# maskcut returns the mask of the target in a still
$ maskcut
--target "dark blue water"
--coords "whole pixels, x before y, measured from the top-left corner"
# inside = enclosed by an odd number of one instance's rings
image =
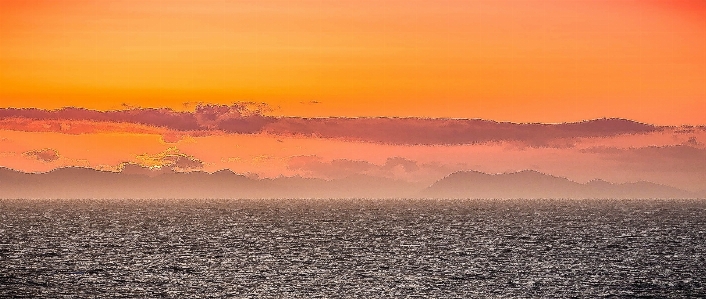
[[[0,297],[53,298],[135,298],[360,298],[427,298],[548,297],[552,298],[599,297],[694,297],[706,295],[706,201],[602,200],[569,201],[419,200],[186,200],[171,201],[109,200],[77,201],[0,200]]]

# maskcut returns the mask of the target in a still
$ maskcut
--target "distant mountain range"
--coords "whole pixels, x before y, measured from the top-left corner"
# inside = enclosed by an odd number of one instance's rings
[[[667,186],[646,182],[618,184],[597,180],[582,184],[563,178],[530,171],[492,175],[473,171],[456,172],[427,187],[403,181],[360,175],[334,180],[330,180],[296,177],[283,177],[271,179],[254,179],[225,170],[213,173],[201,172],[155,172],[132,165],[121,172],[109,172],[83,168],[62,168],[47,173],[29,174],[5,168],[0,168],[0,198],[21,198],[40,199],[63,198],[153,198],[157,199],[176,198],[499,198],[636,198],[706,198],[706,194],[699,194]]]
[[[353,176],[345,179],[328,181],[319,179],[296,177],[285,177],[270,179],[254,179],[225,170],[211,173],[197,171],[193,172],[174,172],[170,171],[156,174],[135,171],[109,172],[83,168],[64,168],[41,174],[28,174],[0,167],[0,198],[351,198],[378,198],[411,197],[415,190],[413,184],[389,179],[365,176]]]
[[[694,193],[668,186],[642,181],[633,183],[615,184],[600,180],[594,180],[584,184],[571,181],[565,178],[557,177],[530,170],[517,172],[493,175],[472,171],[456,172],[440,180],[421,192],[421,197],[442,198],[591,198],[615,198],[619,199],[632,198],[706,198],[703,194]]]

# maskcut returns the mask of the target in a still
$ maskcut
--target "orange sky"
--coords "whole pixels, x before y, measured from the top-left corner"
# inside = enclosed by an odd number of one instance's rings
[[[272,114],[299,116],[406,116],[479,118],[520,122],[562,122],[604,117],[623,117],[656,124],[706,124],[706,3],[700,0],[538,1],[499,0],[487,1],[362,1],[358,0],[312,1],[274,0],[240,1],[183,0],[179,1],[74,1],[0,0],[0,107],[54,108],[72,106],[100,109],[120,109],[123,105],[184,109],[184,102],[228,103],[238,101],[266,102],[274,108]]]

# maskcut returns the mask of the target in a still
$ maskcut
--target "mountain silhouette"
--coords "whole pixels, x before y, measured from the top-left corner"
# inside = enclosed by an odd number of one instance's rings
[[[530,170],[493,175],[472,171],[466,171],[456,172],[438,181],[420,193],[421,197],[438,198],[496,198],[500,199],[515,198],[565,198],[569,199],[586,198],[614,198],[618,199],[657,198],[669,199],[674,198],[692,198],[703,197],[698,194],[668,186],[642,181],[633,183],[615,184],[600,180],[594,180],[584,184],[571,181],[565,178],[553,176]]]
[[[84,168],[71,167],[58,169],[46,173],[28,174],[0,167],[0,198],[34,198],[38,199],[57,198],[152,198],[156,199],[179,198],[346,198],[378,198],[408,197],[421,188],[407,182],[361,175],[336,180],[330,180],[296,177],[284,177],[269,179],[254,179],[225,170],[212,173],[197,171],[191,172],[155,171],[126,166],[122,172],[110,172]]]
[[[584,184],[530,170],[494,175],[473,171],[455,172],[428,187],[409,182],[364,175],[355,175],[336,180],[296,177],[285,177],[256,179],[224,170],[212,173],[199,171],[187,172],[178,172],[171,170],[153,170],[133,165],[126,165],[121,172],[110,172],[78,167],[61,168],[45,173],[30,174],[0,167],[0,198],[52,199],[57,198],[103,198],[169,199],[238,198],[499,198],[706,198],[703,194],[694,193],[667,186],[646,182],[615,184],[600,180],[595,180]]]

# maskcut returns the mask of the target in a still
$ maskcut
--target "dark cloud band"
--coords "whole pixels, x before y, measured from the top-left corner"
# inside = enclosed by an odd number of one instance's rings
[[[269,133],[274,135],[297,136],[305,136],[402,145],[442,145],[465,144],[507,141],[514,141],[537,147],[556,146],[554,141],[575,138],[606,137],[620,135],[650,133],[664,128],[618,118],[600,119],[572,123],[550,124],[532,123],[524,124],[474,119],[383,118],[321,118],[275,117],[264,115],[266,105],[250,103],[237,103],[230,105],[198,105],[194,111],[183,112],[165,108],[133,108],[124,110],[98,111],[79,108],[66,108],[55,110],[0,108],[0,120],[16,118],[38,120],[88,121],[129,123],[159,127],[179,131],[217,131],[241,134]]]

